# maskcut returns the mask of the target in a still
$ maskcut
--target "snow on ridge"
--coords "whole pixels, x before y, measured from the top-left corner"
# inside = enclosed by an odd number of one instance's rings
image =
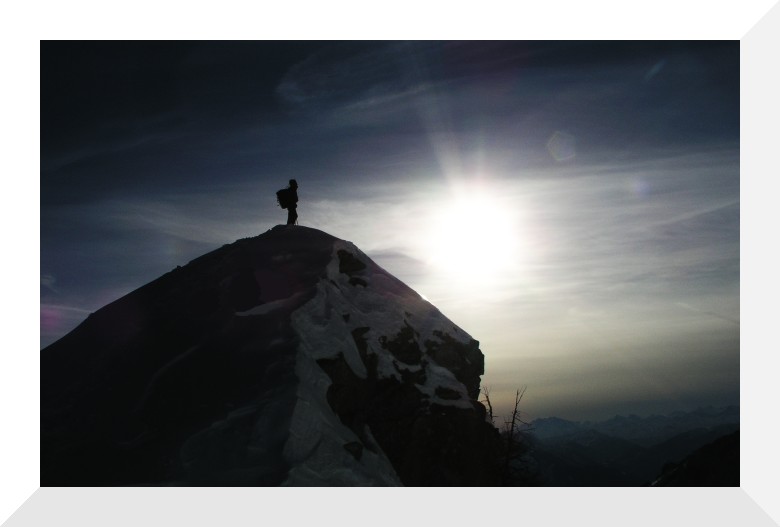
[[[400,333],[407,324],[414,329],[416,339],[424,356],[426,341],[442,342],[437,332],[445,333],[464,345],[472,341],[470,335],[451,322],[432,304],[376,264],[352,243],[339,240],[334,243],[333,256],[327,268],[329,280],[336,283],[340,290],[339,298],[348,302],[350,315],[349,328],[367,327],[371,329],[366,333],[368,350],[378,357],[378,377],[393,377],[400,381],[399,368],[415,372],[421,367],[400,363],[380,344],[380,337],[392,338]],[[469,397],[464,385],[456,379],[451,371],[427,360],[425,383],[416,385],[419,390],[437,404],[471,408]],[[350,285],[348,276],[340,272],[338,253],[341,249],[350,253],[368,265],[362,275],[367,283],[366,287]],[[437,386],[460,393],[460,399],[443,399],[436,395]],[[356,375],[361,374],[353,368]]]
[[[284,484],[293,486],[310,485],[386,485],[399,486],[401,482],[388,458],[376,447],[377,454],[365,448],[359,461],[345,449],[345,445],[360,441],[356,434],[343,424],[327,402],[327,391],[332,381],[317,363],[317,359],[334,358],[342,354],[354,373],[365,380],[367,373],[343,316],[349,307],[338,289],[327,278],[318,282],[316,296],[291,314],[292,326],[299,338],[295,371],[298,378],[297,401],[293,413],[289,438],[284,448],[284,454],[292,468]]]
[[[289,439],[283,451],[292,468],[285,485],[322,484],[349,485],[401,485],[400,480],[387,457],[376,444],[364,450],[359,461],[345,449],[345,445],[360,441],[356,434],[342,423],[327,401],[327,393],[332,381],[317,363],[318,360],[343,358],[354,374],[361,379],[367,379],[368,373],[352,334],[357,328],[368,328],[365,333],[367,352],[377,357],[377,377],[403,381],[400,370],[415,371],[425,368],[425,382],[415,385],[430,403],[473,409],[467,390],[451,371],[428,359],[418,364],[406,364],[394,357],[382,344],[382,337],[392,339],[408,326],[412,328],[424,358],[426,341],[443,341],[435,332],[445,333],[464,345],[472,341],[471,337],[441,314],[434,306],[378,266],[352,243],[338,240],[333,243],[332,255],[324,276],[316,286],[316,295],[291,314],[292,326],[299,339],[295,370],[299,380],[296,405],[293,414]],[[340,251],[346,251],[367,266],[352,276],[340,271]],[[440,398],[436,388],[458,393],[458,398]]]
[[[301,344],[297,353],[295,372],[299,379],[296,404],[293,412],[288,439],[284,447],[284,457],[292,467],[283,485],[288,486],[373,486],[378,485],[400,486],[401,482],[387,457],[365,449],[359,461],[345,449],[345,445],[360,441],[355,433],[341,423],[340,419],[334,414],[327,401],[327,389],[332,382],[310,355],[305,344]]]
[[[434,331],[442,331],[465,345],[473,339],[470,335],[447,318],[435,307],[412,289],[379,266],[351,242],[338,240],[334,243],[333,256],[327,268],[328,278],[341,286],[345,294],[361,312],[380,311],[388,306],[388,298],[394,299],[401,309],[396,314],[405,315],[418,333],[420,342],[428,340],[439,340]],[[337,255],[340,249],[355,255],[358,259],[367,264],[364,274],[370,286],[365,288],[349,288],[349,278],[339,271],[339,260]],[[390,336],[398,333],[403,327],[403,318],[400,319],[392,313],[388,313],[389,316],[384,319],[373,320],[375,325],[371,326],[378,334]]]

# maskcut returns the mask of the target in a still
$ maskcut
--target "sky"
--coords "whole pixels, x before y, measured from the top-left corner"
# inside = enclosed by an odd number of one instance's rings
[[[710,405],[739,404],[740,280],[740,50],[738,41],[288,42],[41,42],[41,153],[40,196],[41,348],[67,333],[93,311],[198,256],[240,238],[258,235],[287,219],[275,202],[275,192],[293,178],[299,182],[299,222],[352,242],[419,293],[480,342],[487,363],[483,384],[502,413],[517,388],[527,387],[523,403],[527,418],[603,419],[614,415],[664,413]]]

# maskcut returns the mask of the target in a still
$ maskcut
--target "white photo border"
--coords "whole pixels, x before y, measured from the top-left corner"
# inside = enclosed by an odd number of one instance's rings
[[[374,5],[367,15],[365,2],[289,3],[285,7],[227,1],[202,12],[192,11],[192,3],[141,0],[132,6],[81,1],[65,3],[30,2],[4,8],[2,60],[7,76],[3,84],[3,143],[8,149],[4,166],[7,177],[2,223],[6,254],[1,272],[12,292],[3,306],[3,320],[11,335],[0,364],[0,386],[4,434],[0,448],[0,520],[10,527],[33,525],[240,525],[271,521],[316,522],[336,518],[339,523],[396,523],[401,521],[485,524],[508,517],[537,524],[598,521],[600,525],[688,525],[692,524],[725,525],[776,525],[780,517],[780,504],[774,498],[774,479],[780,468],[777,440],[780,430],[774,411],[776,367],[771,300],[779,297],[773,226],[779,225],[773,177],[778,175],[778,75],[777,60],[772,55],[780,33],[780,9],[775,0],[732,2],[727,6],[690,0],[630,2],[560,0],[534,6],[492,1],[462,7],[406,1]],[[40,39],[119,38],[406,39],[410,38],[537,39],[580,38],[617,39],[732,39],[741,41],[741,309],[746,322],[741,330],[741,487],[702,489],[425,489],[341,489],[39,488],[39,321],[34,320],[38,304],[29,286],[40,278],[40,105]]]

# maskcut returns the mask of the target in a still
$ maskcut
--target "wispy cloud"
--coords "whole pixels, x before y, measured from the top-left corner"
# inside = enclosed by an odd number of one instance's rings
[[[56,279],[53,275],[49,274],[43,274],[40,279],[41,285],[53,293],[58,293],[56,286],[55,288]]]

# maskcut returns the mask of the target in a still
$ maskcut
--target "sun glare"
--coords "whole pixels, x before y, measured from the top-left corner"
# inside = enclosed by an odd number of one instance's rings
[[[434,209],[427,238],[428,262],[443,272],[450,274],[453,279],[462,284],[482,284],[500,279],[502,273],[516,270],[520,242],[516,211],[508,207],[505,201],[496,196],[481,192],[477,193],[465,193]]]

